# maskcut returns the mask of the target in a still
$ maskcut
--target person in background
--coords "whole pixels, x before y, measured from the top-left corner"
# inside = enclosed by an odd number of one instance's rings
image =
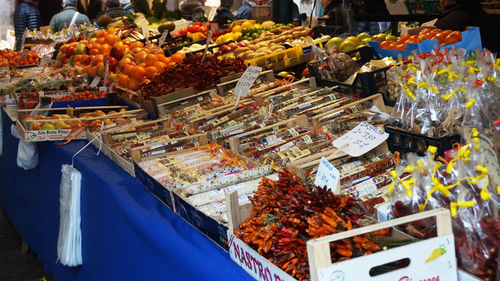
[[[252,14],[252,7],[258,5],[259,1],[260,0],[243,0],[241,7],[238,10],[236,15],[236,19],[238,20],[249,19],[253,19]]]
[[[14,22],[16,41],[16,49],[17,51],[21,49],[22,41],[23,36],[26,29],[31,30],[40,29],[41,16],[39,11],[37,8],[39,0],[23,0],[16,8],[14,15]]]
[[[326,25],[331,26],[336,26],[340,27],[339,33],[352,33],[352,18],[348,10],[344,6],[342,0],[321,0],[321,3],[324,9],[324,18],[326,18]]]
[[[444,16],[438,19],[435,25],[438,28],[445,30],[463,31],[470,26],[476,26],[480,28],[481,38],[483,47],[487,48],[493,52],[500,53],[500,38],[497,34],[500,26],[500,19],[486,13],[483,8],[479,0],[441,0],[441,5]]]
[[[91,23],[88,17],[84,14],[79,13],[76,8],[77,2],[76,0],[63,0],[62,7],[63,5],[63,10],[57,14],[52,17],[50,24],[51,29],[54,33],[69,27],[74,24],[77,25],[81,25],[85,23],[89,26]]]
[[[233,14],[230,9],[233,6],[234,0],[221,0],[221,3],[217,10],[216,16],[214,18],[214,22],[218,23],[220,25],[224,25],[235,20],[235,16]]]
[[[133,9],[132,8],[132,2],[131,4],[130,0],[119,0],[120,3],[122,7],[122,9],[129,13],[134,13]]]
[[[204,3],[205,5],[205,0],[183,0],[182,2],[181,0],[179,7],[183,14],[183,17],[187,19],[195,20],[199,18],[201,18],[205,16],[205,10]]]
[[[90,0],[90,1],[87,8],[87,15],[92,22],[95,22],[99,16],[103,14],[103,8],[104,4],[102,0]]]
[[[111,18],[114,19],[125,15],[129,12],[126,11],[122,8],[119,0],[106,0],[105,7],[106,10],[105,13],[107,15]]]

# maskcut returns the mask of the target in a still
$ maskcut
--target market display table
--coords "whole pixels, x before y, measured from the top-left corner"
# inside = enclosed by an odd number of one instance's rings
[[[97,150],[91,145],[75,159],[75,168],[82,172],[81,216],[83,265],[75,268],[68,268],[57,262],[57,243],[59,228],[59,188],[62,164],[70,164],[72,155],[85,145],[87,141],[74,141],[64,146],[60,146],[55,142],[38,143],[39,153],[39,163],[36,169],[26,171],[17,167],[16,162],[18,141],[10,133],[11,120],[2,109],[3,143],[3,154],[0,158],[0,203],[24,241],[38,254],[39,258],[45,265],[45,270],[51,273],[55,280],[177,280],[254,280],[230,259],[229,255],[167,208],[132,177],[102,154],[96,156]]]

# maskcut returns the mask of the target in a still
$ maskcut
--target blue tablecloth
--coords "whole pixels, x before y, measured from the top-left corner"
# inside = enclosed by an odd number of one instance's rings
[[[167,280],[171,281],[192,280],[254,280],[230,260],[230,256],[167,208],[128,174],[103,155],[96,156],[97,150],[91,145],[75,159],[75,166],[82,174],[82,187],[81,200],[83,265],[75,268],[69,268],[57,263],[57,243],[59,224],[59,188],[62,164],[70,164],[72,155],[86,144],[86,141],[74,141],[67,145],[61,146],[54,142],[39,143],[40,161],[36,169],[26,171],[16,166],[16,160],[18,140],[11,136],[10,131],[11,122],[2,109],[3,143],[3,154],[0,158],[0,202],[8,216],[23,239],[38,255],[46,270],[52,274],[55,280],[66,281],[72,280],[99,281],[124,280]]]

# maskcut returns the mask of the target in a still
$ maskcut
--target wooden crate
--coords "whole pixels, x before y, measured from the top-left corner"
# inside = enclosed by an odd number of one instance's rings
[[[454,240],[452,230],[450,212],[446,209],[437,209],[381,223],[377,223],[364,227],[307,241],[308,258],[311,275],[311,280],[316,281],[350,281],[371,280],[375,281],[392,280],[431,280],[439,276],[440,280],[457,281],[457,273]],[[438,236],[425,240],[341,262],[332,263],[330,256],[330,242],[332,242],[351,237],[432,217],[436,217]],[[233,234],[235,229],[248,218],[252,207],[251,203],[239,206],[237,191],[226,196],[227,211],[230,221],[228,234],[229,242],[229,252],[232,260],[239,265],[250,275],[257,280],[281,280],[290,281],[297,280],[263,257]],[[411,260],[408,267],[372,277],[368,274],[372,268],[407,258]],[[429,263],[424,262],[432,253],[436,249],[440,247],[446,247],[446,253]],[[407,235],[398,231],[393,231],[393,237],[407,237]]]

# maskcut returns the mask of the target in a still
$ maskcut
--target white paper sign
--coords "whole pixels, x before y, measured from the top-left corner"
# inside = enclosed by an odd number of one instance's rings
[[[208,36],[206,42],[206,44],[204,52],[202,59],[202,63],[206,57],[208,50],[209,45],[211,41],[211,39],[213,35],[213,33],[215,29],[215,25],[211,25],[211,28]]]
[[[339,191],[338,185],[340,177],[340,171],[333,166],[325,157],[322,157],[320,162],[314,183],[314,185],[321,187],[325,186],[336,194],[339,194],[340,190]]]
[[[366,122],[363,122],[357,126],[349,132],[341,137],[333,141],[333,145],[338,148],[343,148],[342,151],[349,155],[354,157],[358,157],[368,152],[382,143],[388,138],[389,134],[388,134]]]
[[[243,97],[247,96],[250,89],[253,84],[262,71],[262,68],[260,67],[253,66],[249,66],[245,72],[243,74],[239,80],[235,88],[234,93],[239,96]]]
[[[101,80],[101,77],[99,76],[95,76],[92,81],[90,85],[91,88],[93,88],[97,86]]]
[[[168,30],[165,30],[162,34],[159,40],[157,49],[156,50],[155,54],[159,54],[158,53],[161,48],[161,47],[165,41],[168,34]]]

